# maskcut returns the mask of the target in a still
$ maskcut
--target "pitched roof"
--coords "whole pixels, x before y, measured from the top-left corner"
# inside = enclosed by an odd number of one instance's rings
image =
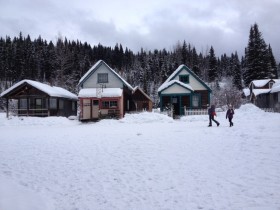
[[[194,91],[193,88],[189,85],[182,82],[178,80],[171,80],[171,81],[163,83],[160,87],[159,86],[158,92],[160,92],[173,85],[173,84],[177,84],[185,88],[190,90],[192,92]]]
[[[152,101],[152,100],[140,87],[136,86],[133,90],[133,94],[137,91],[135,90],[139,90],[148,100]]]
[[[52,97],[59,97],[72,99],[76,100],[78,99],[76,95],[72,93],[67,90],[60,87],[50,86],[46,84],[41,83],[36,81],[30,80],[23,80],[15,84],[3,92],[1,93],[0,97],[3,97],[8,94],[15,89],[26,83],[43,92]]]
[[[253,91],[252,91],[255,96],[262,94],[269,93],[271,89],[253,89]]]
[[[174,79],[177,75],[178,74],[184,69],[187,71],[195,78],[206,88],[211,91],[211,88],[197,76],[194,72],[189,69],[186,65],[183,64],[179,66],[167,79],[163,84],[159,87],[158,92],[161,92],[167,84],[168,83]],[[190,89],[188,88],[190,87],[193,92],[193,89],[188,85],[189,87],[186,88]],[[184,84],[183,82],[182,84]],[[169,85],[170,87],[170,84]]]
[[[245,88],[244,87],[243,92],[246,97],[249,96],[250,96],[250,89],[249,88]]]
[[[249,88],[253,83],[255,87],[261,87],[265,86],[268,82],[273,81],[275,82],[280,81],[280,79],[263,79],[259,80],[254,80],[249,84]]]
[[[102,65],[104,65],[114,74],[122,81],[125,86],[126,86],[131,90],[133,90],[133,87],[127,82],[116,72],[110,67],[102,60],[99,60],[98,62],[89,69],[79,81],[78,86],[81,86],[95,71]]]
[[[277,81],[273,84],[273,85],[271,89],[271,93],[280,92],[280,80],[279,80]]]

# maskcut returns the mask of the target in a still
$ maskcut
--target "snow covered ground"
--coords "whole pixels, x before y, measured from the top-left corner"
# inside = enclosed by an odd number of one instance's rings
[[[218,114],[217,120],[222,124],[218,127],[215,126],[208,128],[208,116],[192,116],[184,117],[179,120],[174,120],[162,114],[154,113],[131,114],[120,120],[103,120],[99,122],[82,123],[62,117],[36,118],[32,117],[14,117],[8,120],[4,114],[0,114],[0,210],[135,210],[193,210],[197,209],[218,210],[280,210],[280,114],[274,113],[266,113],[252,105],[245,105],[236,111],[233,121],[235,125],[230,128],[224,112]]]

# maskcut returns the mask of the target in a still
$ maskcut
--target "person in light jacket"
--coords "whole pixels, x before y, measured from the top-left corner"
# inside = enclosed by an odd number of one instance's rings
[[[229,104],[229,107],[226,113],[226,120],[228,118],[229,119],[230,127],[233,126],[233,122],[232,121],[234,113],[234,111],[231,104],[230,106]]]
[[[212,106],[208,108],[209,122],[209,126],[207,127],[211,127],[212,125],[212,121],[214,121],[217,125],[218,126],[221,124],[213,118],[215,117],[213,116],[216,116],[215,107],[215,105],[210,105]]]

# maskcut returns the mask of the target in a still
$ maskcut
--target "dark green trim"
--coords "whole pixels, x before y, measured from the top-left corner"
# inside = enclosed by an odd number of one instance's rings
[[[160,110],[163,111],[163,108],[162,97],[165,96],[169,97],[169,103],[172,104],[172,97],[179,97],[179,115],[183,115],[184,113],[184,106],[182,106],[182,96],[190,96],[190,105],[192,108],[192,99],[193,93],[182,93],[178,94],[161,94],[160,97]]]
[[[185,89],[189,90],[192,94],[194,91],[184,86],[179,83],[178,84],[178,80],[174,80],[174,83],[171,85],[163,89],[159,92],[158,93],[160,96],[161,92],[162,92],[167,89],[171,87],[175,84],[176,84],[184,88]],[[184,94],[186,93],[181,93]]]
[[[179,75],[179,81],[185,83],[185,84],[189,84],[189,75],[187,74],[185,75]]]
[[[175,76],[176,78],[178,74],[183,70],[185,70],[190,74],[196,79],[210,92],[212,92],[212,91],[209,86],[204,83],[194,72],[190,70],[187,66],[183,65],[181,68],[169,81],[174,80]]]

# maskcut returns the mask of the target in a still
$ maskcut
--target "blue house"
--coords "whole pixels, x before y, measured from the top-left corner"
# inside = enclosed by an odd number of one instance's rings
[[[184,109],[206,109],[208,104],[210,104],[210,95],[212,91],[208,85],[204,82],[192,71],[185,65],[180,65],[158,89],[158,93],[160,98],[160,107],[161,111],[163,111],[173,106],[175,116],[176,115],[184,115]]]

